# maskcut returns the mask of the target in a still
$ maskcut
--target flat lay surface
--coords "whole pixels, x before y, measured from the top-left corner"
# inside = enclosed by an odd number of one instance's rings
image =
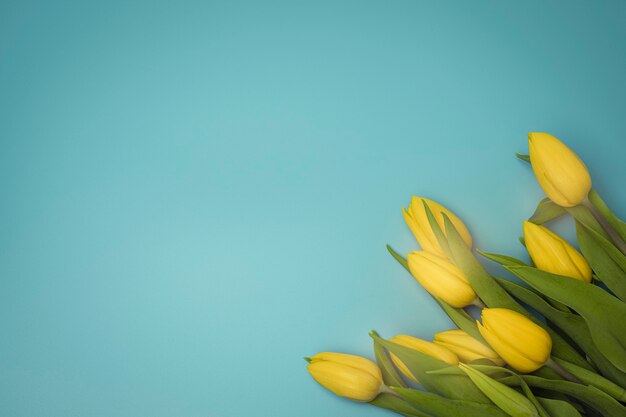
[[[540,2],[315,1],[54,2],[0,1],[0,193],[0,414],[10,416],[153,416],[219,417],[260,416],[385,416],[387,412],[336,398],[309,378],[303,357],[326,350],[371,356],[371,328],[387,338],[403,332],[428,339],[451,324],[427,293],[386,253],[387,242],[403,255],[419,247],[401,217],[413,194],[432,198],[454,211],[469,227],[477,247],[527,259],[516,238],[543,194],[528,166],[513,155],[527,152],[527,132],[549,132],[566,142],[588,164],[596,188],[620,217],[626,216],[626,194],[621,192],[626,146],[626,3]],[[554,229],[572,239],[571,220],[558,220]]]

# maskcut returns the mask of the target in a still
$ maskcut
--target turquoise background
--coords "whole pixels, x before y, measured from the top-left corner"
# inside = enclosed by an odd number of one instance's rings
[[[441,201],[466,221],[479,247],[523,257],[517,237],[542,194],[527,166],[513,157],[514,151],[527,152],[527,131],[549,131],[567,142],[586,160],[599,191],[617,213],[626,214],[626,195],[619,193],[624,176],[623,157],[626,150],[626,23],[625,1],[355,1],[109,1],[0,1],[0,10],[0,415],[13,417],[158,416],[384,416],[384,411],[336,398],[309,378],[302,358],[325,349],[371,355],[370,328],[388,337],[403,332],[427,338],[451,325],[430,298],[386,253],[385,242],[405,253],[418,247],[402,220],[401,209],[414,193]],[[571,237],[568,221],[557,225]]]

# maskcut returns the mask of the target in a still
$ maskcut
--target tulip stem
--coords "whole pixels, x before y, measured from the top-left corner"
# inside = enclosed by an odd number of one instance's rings
[[[560,376],[569,381],[577,383],[583,383],[578,378],[565,369],[550,357],[546,363],[544,365],[552,369],[560,375]]]
[[[477,298],[472,302],[472,306],[473,305],[481,309],[485,308],[487,306],[478,298]]]
[[[608,235],[615,246],[626,256],[626,244],[622,238],[606,219],[598,209],[587,199],[581,204],[589,209],[594,218],[596,219],[603,229]]]

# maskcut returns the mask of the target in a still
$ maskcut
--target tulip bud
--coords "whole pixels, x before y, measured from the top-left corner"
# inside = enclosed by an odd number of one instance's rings
[[[422,251],[416,251],[407,255],[408,266],[410,271],[414,277],[430,294],[441,299],[453,307],[460,308],[467,306],[473,303],[478,298],[462,271],[448,260],[428,252]]]
[[[445,347],[411,336],[405,335],[399,335],[389,339],[389,341],[415,350],[430,356],[452,365],[457,365],[459,361],[456,355]],[[390,356],[393,362],[400,371],[403,374],[412,380],[418,382],[417,378],[413,375],[403,362],[395,355],[392,353]]]
[[[563,207],[572,207],[578,205],[586,199],[591,188],[591,178],[584,163],[570,148],[552,135],[545,133],[529,133],[529,151],[532,168],[539,183],[546,194],[553,202]]]
[[[520,372],[527,373],[535,371],[546,363],[550,357],[552,342],[550,335],[541,327],[525,316],[512,310],[504,308],[483,308],[482,313],[482,324],[477,322],[478,328],[481,334],[493,349],[498,353],[501,358],[513,368]]]
[[[571,245],[546,227],[525,221],[523,225],[524,237],[526,246],[531,258],[538,269],[554,274],[570,277],[589,283],[592,277],[592,270],[585,258]]]
[[[487,346],[464,331],[459,329],[454,329],[435,334],[434,339],[434,343],[445,347],[457,355],[460,361],[467,363],[481,359],[487,359],[498,366],[504,365],[504,361],[499,357],[497,353]]]
[[[408,210],[403,208],[403,212],[405,220],[423,250],[436,254],[442,257],[446,257],[445,253],[441,247],[430,225],[424,205],[424,201],[428,206],[445,235],[444,219],[442,212],[448,216],[460,235],[468,246],[472,247],[472,239],[467,228],[459,218],[443,206],[429,199],[414,196],[409,206]]]
[[[358,356],[346,354],[329,352],[323,352],[315,355],[310,359],[307,369],[315,380],[321,385],[338,395],[356,401],[369,402],[378,396],[384,386],[381,371],[375,363],[368,359]]]

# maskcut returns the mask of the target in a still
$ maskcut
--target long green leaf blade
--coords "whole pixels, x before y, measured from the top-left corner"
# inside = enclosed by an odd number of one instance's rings
[[[591,333],[592,339],[606,358],[621,371],[626,372],[626,305],[618,299],[600,288],[569,277],[552,274],[529,267],[516,266],[505,266],[510,271],[518,277],[542,293],[568,306],[573,309],[584,318]],[[569,359],[561,357],[563,359],[570,361]]]
[[[420,410],[436,416],[457,417],[507,417],[507,414],[498,408],[492,405],[460,400],[453,400],[431,393],[413,389],[403,388],[395,388],[394,386],[393,390],[414,406]]]

